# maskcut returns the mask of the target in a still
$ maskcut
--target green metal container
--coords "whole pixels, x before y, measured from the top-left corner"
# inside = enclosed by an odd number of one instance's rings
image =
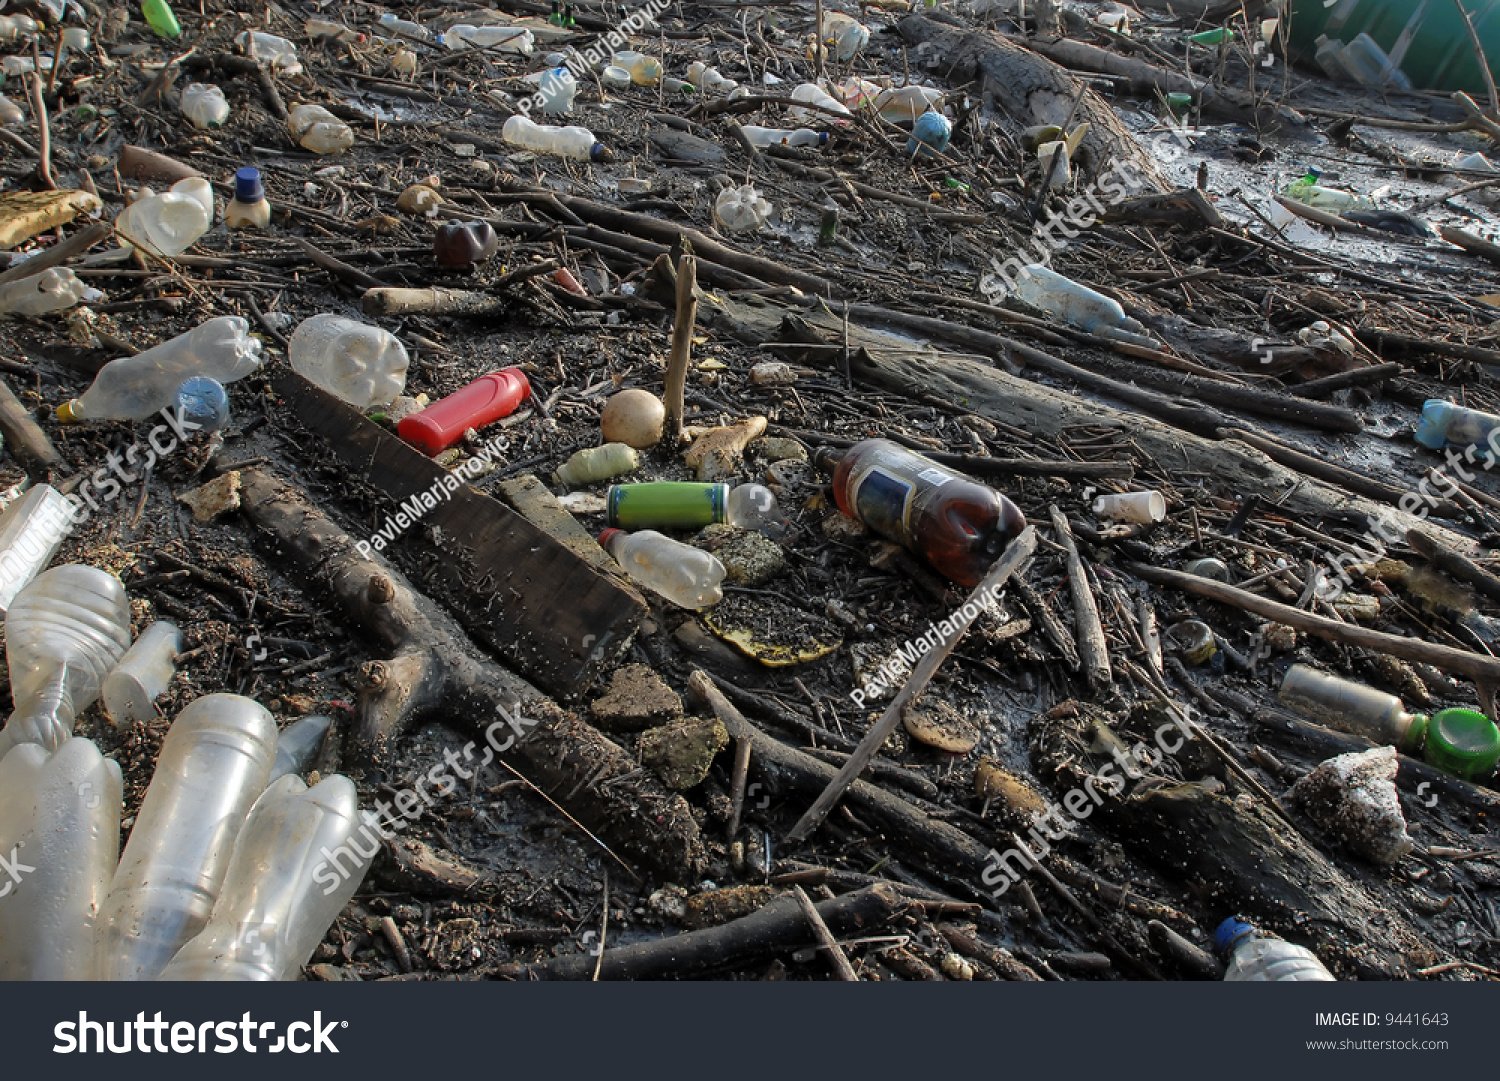
[[[1487,93],[1474,47],[1454,0],[1334,0],[1326,6],[1324,0],[1293,0],[1288,28],[1290,49],[1294,57],[1312,64],[1320,34],[1348,44],[1360,33],[1368,33],[1418,89],[1467,92],[1473,96]],[[1490,67],[1500,66],[1500,0],[1461,0],[1475,27]]]
[[[1431,716],[1428,726],[1424,756],[1429,764],[1467,780],[1473,780],[1489,776],[1500,762],[1500,729],[1483,713],[1465,709],[1445,709]]]
[[[607,493],[607,520],[609,526],[626,530],[672,528],[696,528],[725,521],[729,486],[723,483],[669,482],[649,482],[645,483],[611,485]]]

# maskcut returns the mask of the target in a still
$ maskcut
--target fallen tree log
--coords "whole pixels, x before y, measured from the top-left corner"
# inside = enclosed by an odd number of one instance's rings
[[[390,655],[362,665],[349,755],[363,767],[389,764],[399,739],[420,717],[435,715],[472,733],[485,753],[498,743],[508,747],[495,755],[627,856],[680,881],[698,875],[706,857],[697,825],[688,803],[638,767],[633,756],[576,716],[559,708],[523,679],[481,655],[457,623],[378,554],[362,555],[353,539],[307,501],[298,490],[257,469],[241,473],[241,504],[250,521],[276,543],[278,552],[298,563],[307,577],[328,587],[349,618]],[[487,728],[507,715],[526,718],[514,735],[486,743]]]

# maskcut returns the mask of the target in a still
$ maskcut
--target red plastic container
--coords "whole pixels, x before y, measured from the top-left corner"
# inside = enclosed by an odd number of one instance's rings
[[[400,437],[431,456],[436,455],[459,441],[468,428],[480,429],[514,412],[530,394],[529,382],[519,369],[512,367],[482,376],[453,394],[400,421],[397,430]]]

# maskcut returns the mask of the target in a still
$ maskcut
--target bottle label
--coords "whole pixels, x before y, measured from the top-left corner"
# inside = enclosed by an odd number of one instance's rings
[[[859,520],[876,533],[893,538],[905,536],[908,515],[915,488],[913,484],[876,466],[871,466],[854,483],[854,509]]]

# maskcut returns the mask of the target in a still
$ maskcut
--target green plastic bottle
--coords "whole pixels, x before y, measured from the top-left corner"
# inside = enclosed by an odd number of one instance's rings
[[[142,0],[142,14],[152,30],[160,36],[171,39],[179,37],[181,33],[181,27],[169,4],[164,0]]]
[[[1190,35],[1188,40],[1199,45],[1217,45],[1232,39],[1234,35],[1233,29],[1222,27],[1217,29],[1202,32]]]

